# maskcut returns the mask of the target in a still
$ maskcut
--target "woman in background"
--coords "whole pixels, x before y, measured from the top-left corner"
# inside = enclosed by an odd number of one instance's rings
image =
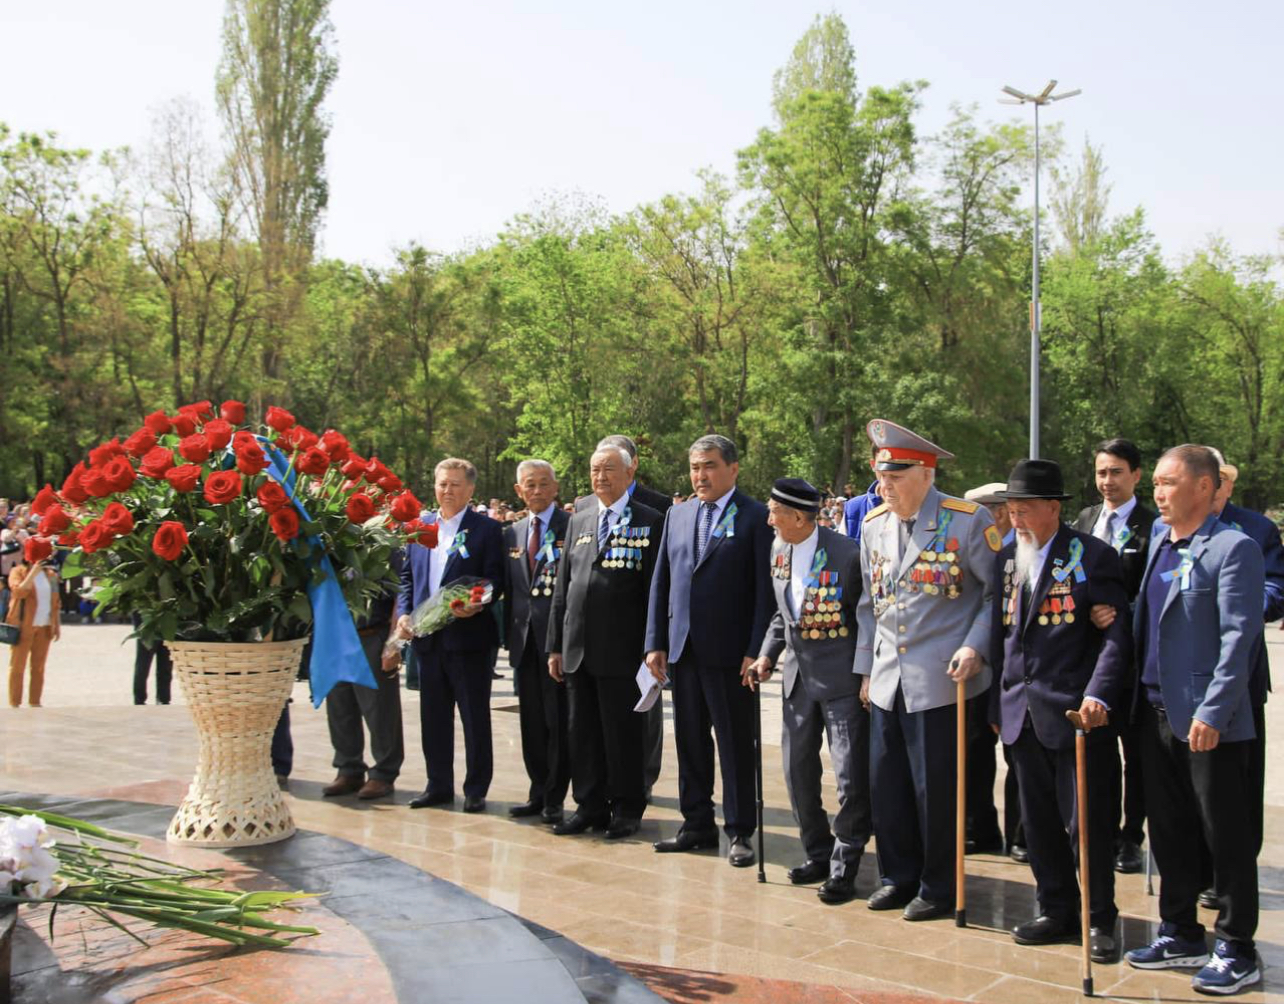
[[[28,691],[28,704],[40,708],[46,660],[50,644],[60,638],[60,609],[57,571],[44,563],[49,554],[40,554],[42,543],[47,551],[48,543],[36,537],[25,541],[23,560],[10,570],[8,580],[10,600],[5,622],[20,628],[18,642],[12,646],[9,670],[9,705],[16,708],[22,703],[23,683],[28,661],[30,659],[30,681]]]

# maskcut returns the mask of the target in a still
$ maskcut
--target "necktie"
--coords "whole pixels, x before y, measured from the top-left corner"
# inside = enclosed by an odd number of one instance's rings
[[[712,520],[717,507],[715,502],[704,502],[702,506],[701,518],[697,528],[697,536],[696,559],[697,563],[701,560],[707,545],[712,524]]]
[[[538,516],[532,516],[531,530],[528,547],[528,555],[529,569],[533,575],[537,562],[537,557],[540,548],[541,532],[541,522]]]
[[[914,530],[915,518],[899,521],[898,536],[898,540],[900,557],[903,559],[908,549],[909,545]]]
[[[1112,546],[1114,543],[1114,525],[1118,514],[1114,511],[1110,511],[1101,533],[1099,537],[1102,541]]]
[[[598,538],[599,552],[603,549],[609,536],[610,528],[611,510],[606,508],[603,512],[598,534]]]

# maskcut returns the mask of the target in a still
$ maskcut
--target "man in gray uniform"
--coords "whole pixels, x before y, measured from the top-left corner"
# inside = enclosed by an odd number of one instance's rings
[[[877,448],[876,471],[884,504],[870,511],[863,524],[861,561],[863,588],[857,609],[858,638],[855,668],[863,678],[861,695],[871,709],[871,797],[882,886],[868,899],[871,910],[904,909],[904,918],[915,922],[951,913],[954,906],[956,723],[957,682],[965,680],[967,700],[987,691],[990,673],[982,654],[989,650],[992,559],[1002,544],[988,512],[980,505],[940,494],[933,485],[937,461],[952,455],[906,429],[885,420],[870,421],[867,434]]]
[[[794,885],[824,881],[817,893],[822,902],[837,904],[854,899],[856,874],[871,831],[869,787],[869,715],[859,700],[859,679],[854,673],[856,604],[860,591],[860,547],[853,539],[817,525],[821,493],[804,479],[777,479],[768,502],[769,520],[777,534],[770,557],[776,609],[754,667],[759,681],[769,678],[776,664],[783,670],[783,713],[782,758],[791,805],[808,860],[787,873]],[[821,735],[826,736],[839,791],[839,810],[831,826],[822,801]]]

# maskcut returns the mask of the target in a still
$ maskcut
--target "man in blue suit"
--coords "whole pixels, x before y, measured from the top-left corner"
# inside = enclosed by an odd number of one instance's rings
[[[1264,565],[1261,550],[1250,538],[1219,521],[1213,508],[1220,481],[1217,457],[1206,447],[1185,444],[1165,452],[1153,474],[1154,494],[1159,514],[1133,618],[1140,676],[1136,692],[1142,730],[1142,749],[1151,840],[1161,877],[1159,937],[1149,945],[1126,953],[1132,967],[1149,969],[1202,965],[1191,986],[1200,993],[1229,994],[1260,980],[1254,943],[1259,906],[1250,767],[1254,729],[1250,681],[1263,631]],[[1215,954],[1210,961],[1196,907],[1200,889],[1200,831],[1213,855],[1219,905]]]
[[[691,481],[696,497],[671,508],[665,522],[651,588],[646,637],[646,662],[656,680],[666,681],[672,666],[674,719],[679,768],[679,795],[684,824],[676,836],[655,843],[656,852],[688,851],[719,846],[712,796],[714,784],[714,735],[721,766],[724,828],[731,842],[728,859],[734,867],[750,866],[756,858],[749,840],[755,829],[752,668],[776,605],[768,571],[772,535],[765,506],[737,489],[738,459],[735,444],[725,437],[709,434],[689,447]]]
[[[463,787],[465,812],[483,812],[493,769],[490,710],[491,654],[499,643],[495,618],[480,605],[467,604],[444,629],[412,641],[420,672],[420,719],[427,774],[426,790],[410,802],[411,809],[452,803],[454,799],[454,717],[457,704],[465,734],[466,772]],[[438,539],[435,548],[412,547],[402,571],[397,610],[399,630],[404,637],[410,634],[409,613],[454,580],[464,577],[484,578],[502,590],[504,571],[504,548],[501,525],[468,505],[475,487],[476,469],[469,461],[452,458],[441,461],[435,470]]]

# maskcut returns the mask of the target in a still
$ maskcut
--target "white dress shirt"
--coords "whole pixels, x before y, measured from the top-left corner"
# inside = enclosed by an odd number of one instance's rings
[[[34,618],[32,623],[33,627],[42,627],[51,625],[51,597],[52,591],[48,574],[42,569],[35,577],[34,584],[36,603]]]
[[[542,537],[550,527],[552,516],[556,508],[555,504],[550,504],[545,510],[540,513],[532,515],[529,521],[527,547],[529,554],[530,546],[530,537],[536,533],[536,520],[539,520],[539,538],[536,542],[536,551],[542,546]]]
[[[1112,539],[1108,542],[1118,550],[1120,537],[1126,527],[1127,521],[1137,503],[1135,495],[1116,509],[1112,510],[1107,503],[1103,503],[1102,509],[1093,527],[1092,535],[1101,540],[1111,512],[1115,513],[1115,520],[1112,530]]]
[[[1056,530],[1039,549],[1035,560],[1030,567],[1028,582],[1031,598],[1037,588],[1052,543],[1056,536]]]
[[[791,572],[789,594],[794,617],[798,618],[801,613],[811,566],[818,546],[818,528],[814,528],[807,539],[800,543],[791,547]]]
[[[597,514],[597,522],[595,526],[595,539],[600,538],[600,531],[603,512],[608,510],[612,513],[608,524],[614,528],[623,518],[624,510],[629,506],[630,495],[626,492],[609,506],[604,505],[599,498],[599,508]]]
[[[442,579],[448,556],[467,507],[448,520],[443,520],[438,512],[438,539],[431,558],[429,573],[429,596],[433,596],[440,590]]]

